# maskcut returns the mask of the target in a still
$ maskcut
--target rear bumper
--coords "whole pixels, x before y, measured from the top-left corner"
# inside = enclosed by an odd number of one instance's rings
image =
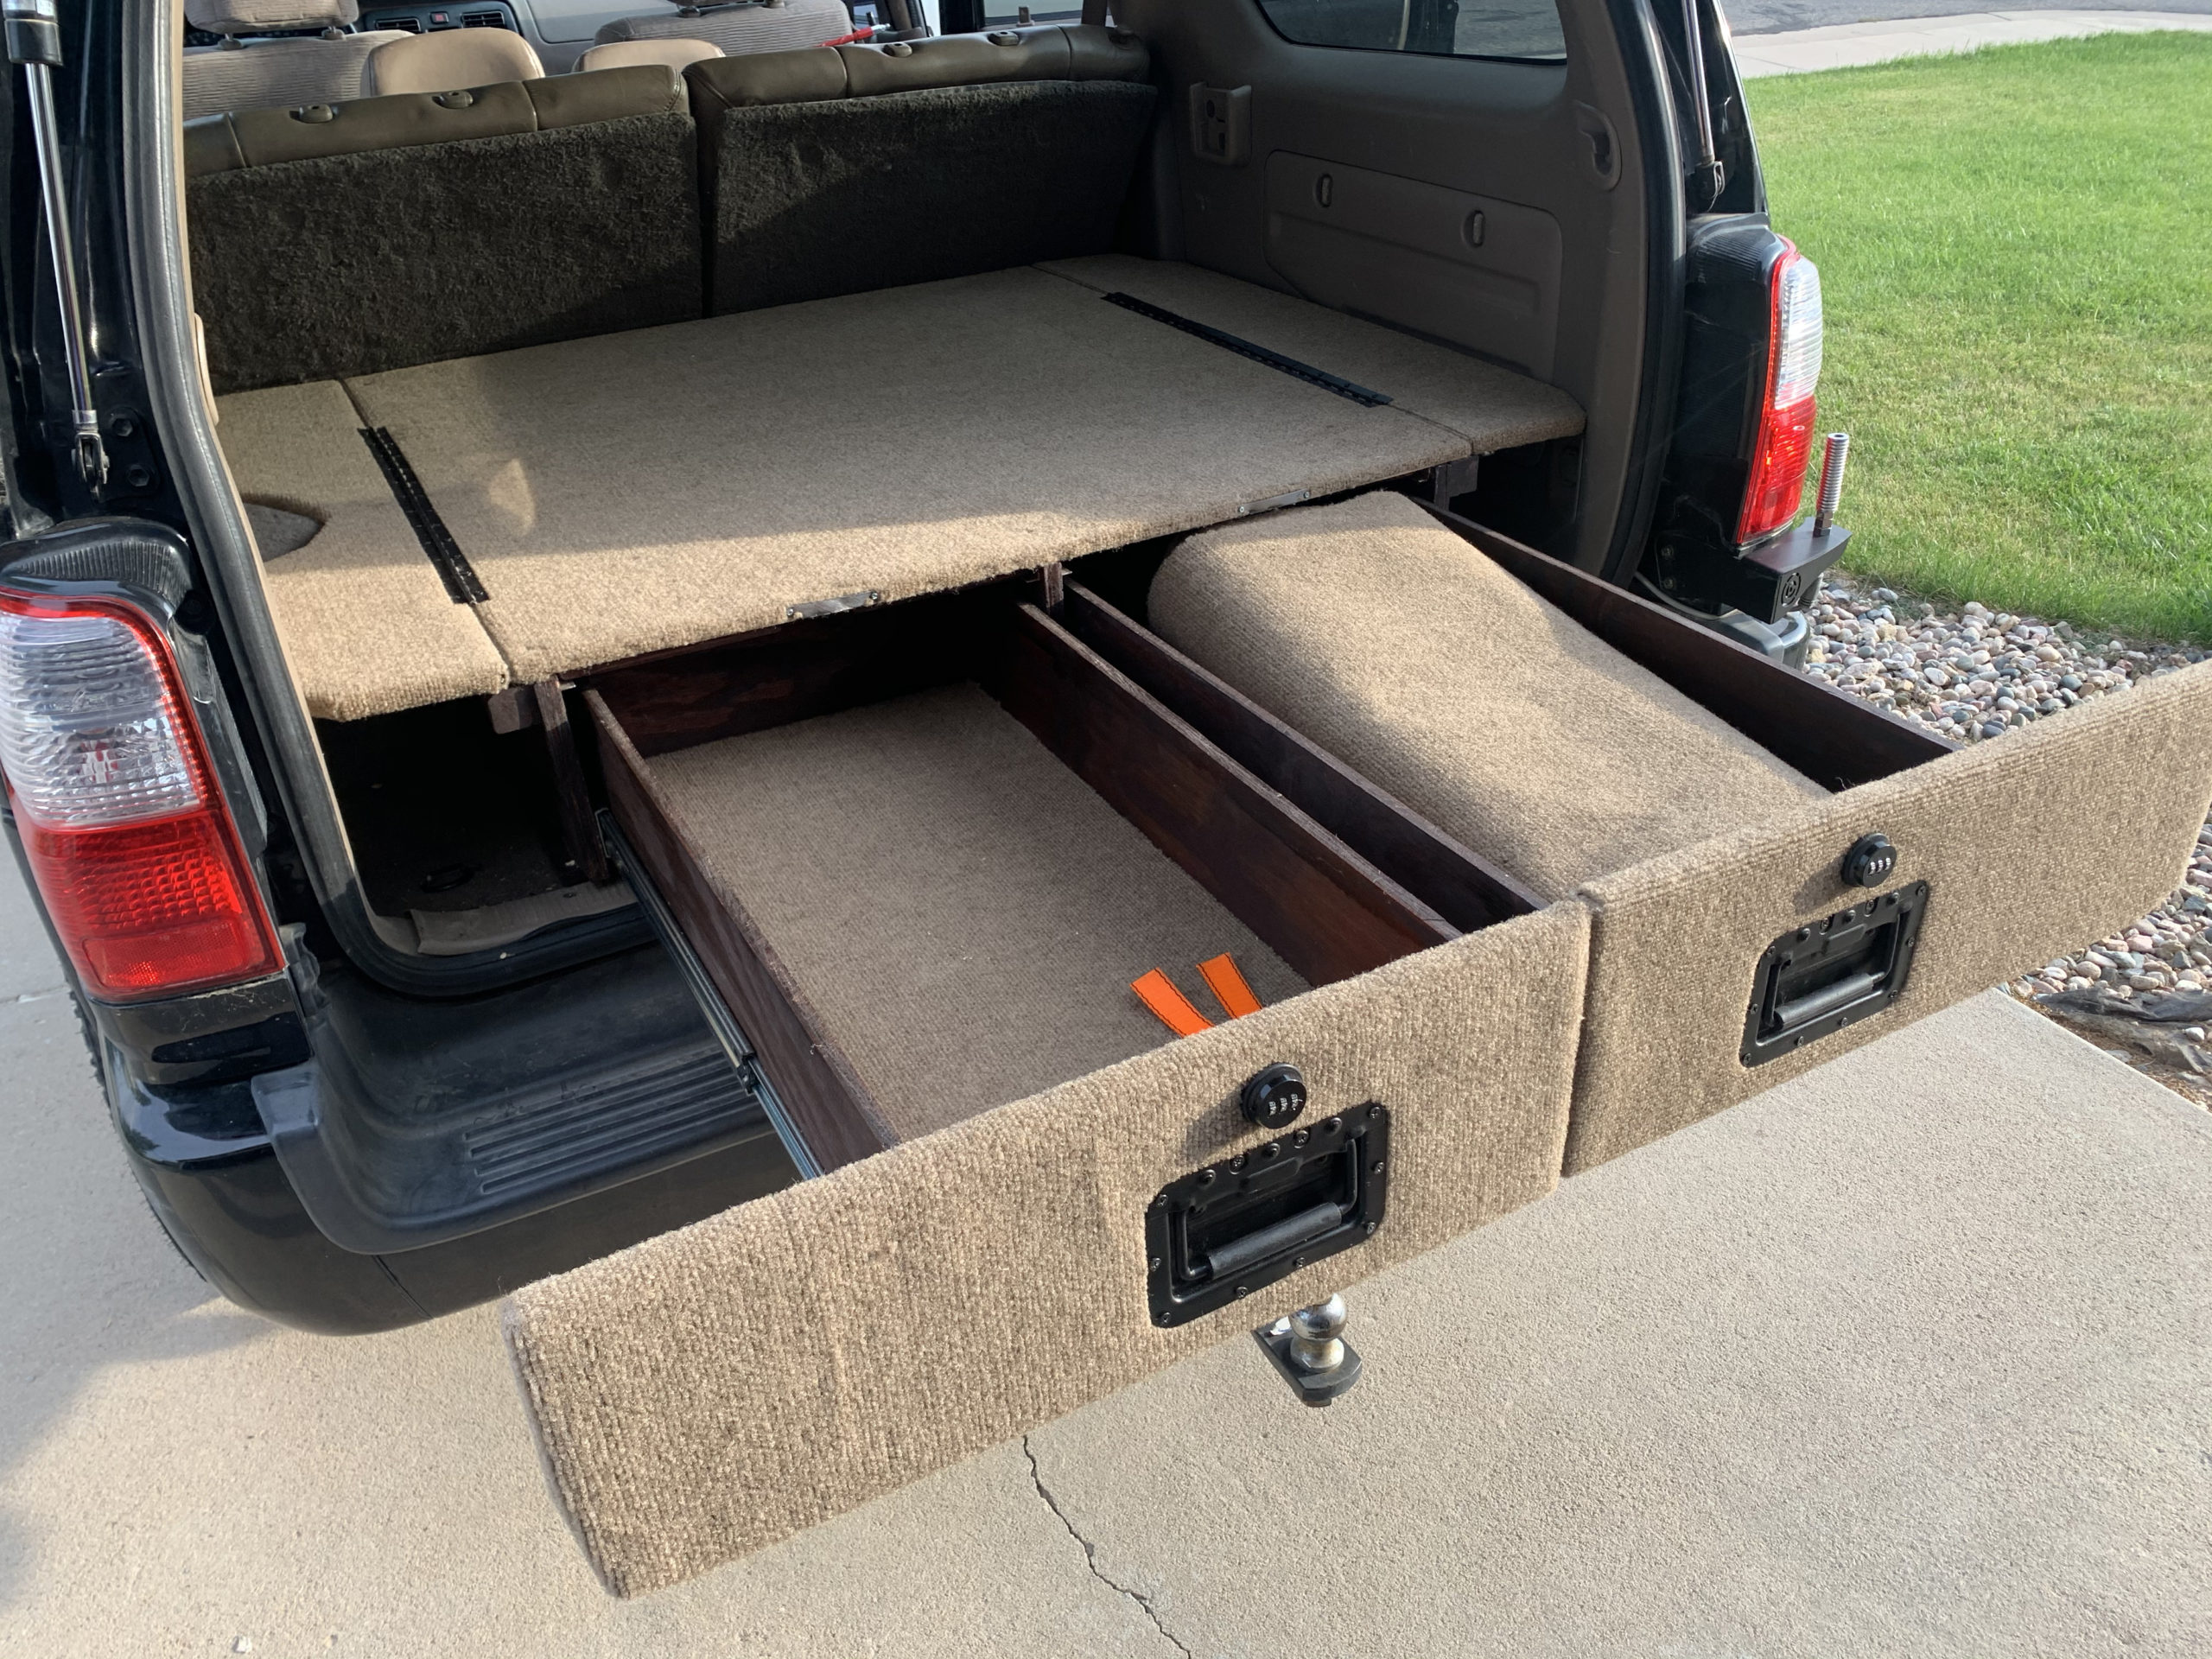
[[[315,1228],[274,1155],[269,1139],[253,1117],[250,1090],[241,1083],[157,1096],[131,1078],[111,1046],[103,1064],[111,1114],[132,1169],[150,1207],[178,1249],[203,1277],[232,1303],[283,1324],[328,1333],[364,1333],[418,1322],[433,1313],[410,1296],[378,1256],[340,1250]]]
[[[359,1334],[399,1327],[472,1306],[643,1239],[680,1227],[785,1185],[792,1173],[772,1140],[740,1141],[448,1242],[404,1250],[365,1253],[341,1248],[317,1227],[263,1129],[226,1138],[219,1133],[236,1103],[201,1098],[156,1098],[111,1064],[106,1069],[111,1108],[130,1165],[152,1210],[187,1260],[228,1300],[276,1322],[321,1333]]]
[[[304,1039],[276,1069],[215,1082],[177,1080],[104,1032],[102,1066],[115,1125],[149,1203],[186,1258],[232,1301],[287,1325],[334,1333],[385,1330],[464,1307],[787,1185],[796,1174],[743,1078],[721,1052],[665,957],[649,949],[509,992],[453,1005],[397,997],[348,975],[324,980],[304,996]]]

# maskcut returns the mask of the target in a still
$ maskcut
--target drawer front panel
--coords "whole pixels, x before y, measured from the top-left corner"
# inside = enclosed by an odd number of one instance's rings
[[[517,1294],[505,1327],[559,1497],[610,1589],[628,1595],[673,1582],[777,1540],[991,1446],[1536,1198],[1557,1179],[1587,947],[1587,915],[1572,903],[1510,921],[1274,1006],[911,1142]],[[1220,1308],[1160,1325],[1149,1306],[1146,1217],[1157,1194],[1190,1173],[1270,1141],[1238,1116],[1234,1096],[1244,1079],[1277,1060],[1299,1065],[1311,1090],[1308,1124],[1380,1103],[1389,1115],[1388,1217],[1367,1240]]]
[[[1582,889],[1596,913],[1586,1030],[1567,1158],[1570,1174],[1658,1138],[1849,1049],[2108,933],[2162,903],[2178,883],[2212,793],[2212,664],[2202,664],[1843,792],[1780,819],[1642,863]],[[1927,893],[1908,978],[1888,1007],[1781,1057],[1747,1065],[1747,1012],[1761,992],[1762,962],[1780,937],[1893,893],[1906,897],[1924,882]],[[1896,866],[1875,889],[1846,885],[1840,870],[1860,838],[1880,834],[1896,846]]]

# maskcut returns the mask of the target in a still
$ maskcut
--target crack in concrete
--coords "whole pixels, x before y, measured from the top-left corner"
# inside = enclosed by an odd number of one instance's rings
[[[1039,1463],[1027,1435],[1021,1438],[1021,1446],[1028,1463],[1034,1491],[1070,1535],[1084,1551],[1087,1567],[1093,1577],[1110,1589],[1137,1604],[1158,1633],[1186,1659],[1195,1659],[1192,1650],[1168,1630],[1149,1598],[1140,1591],[1114,1580],[1101,1569],[1096,1559],[1096,1547],[1080,1534],[1043,1482]]]

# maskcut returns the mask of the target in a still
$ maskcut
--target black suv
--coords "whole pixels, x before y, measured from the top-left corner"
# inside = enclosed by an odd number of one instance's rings
[[[1092,605],[1142,620],[1146,582],[1185,533],[1381,486],[1528,555],[1781,660],[1803,647],[1802,607],[1844,532],[1801,526],[1821,327],[1814,268],[1772,229],[1724,23],[1710,1],[1136,0],[1060,17],[944,0],[937,30],[898,0],[814,41],[625,52],[615,5],[595,58],[546,35],[528,3],[358,23],[352,0],[271,6],[7,0],[6,545],[0,548],[0,732],[10,838],[68,968],[118,1130],[156,1215],[194,1266],[237,1304],[316,1331],[370,1332],[461,1307],[738,1205],[929,1127],[837,1110],[903,1058],[829,1054],[843,990],[792,983],[773,932],[682,888],[680,848],[639,845],[652,756],[947,682],[1001,660],[995,607]],[[903,925],[897,897],[832,891],[801,907],[847,938]],[[1502,876],[1465,887],[1467,916],[1529,907]],[[1114,1043],[1051,1058],[1027,1089],[1118,1058]],[[700,20],[768,28],[785,9],[734,6]],[[430,50],[499,34],[496,60]],[[895,1005],[904,978],[852,994]]]

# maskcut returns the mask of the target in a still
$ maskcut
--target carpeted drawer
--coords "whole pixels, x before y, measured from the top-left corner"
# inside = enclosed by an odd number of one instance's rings
[[[1020,581],[824,619],[593,677],[586,690],[629,872],[663,905],[766,1073],[796,1152],[822,1176],[517,1294],[505,1327],[558,1496],[608,1586],[626,1595],[678,1580],[956,1461],[1535,1199],[1558,1179],[1587,950],[1587,912],[1575,902],[1536,910],[1518,886],[1286,731],[1233,738],[1269,775],[1241,763],[1036,605]],[[1155,1202],[1170,1185],[1211,1171],[1262,1231],[1274,1211],[1332,1209],[1329,1231],[1210,1274],[1246,1236],[1157,1253]],[[1196,962],[1230,952],[1265,1007],[1178,1039],[1144,1009],[1129,982],[1157,967],[1202,1005]],[[1239,1111],[1241,1086],[1274,1064],[1300,1068],[1309,1102],[1296,1119],[1263,1129]]]
[[[1169,556],[1150,589],[1150,625],[1198,661],[1549,899],[1573,895],[1592,910],[1592,957],[1565,1164],[1570,1174],[1626,1152],[2133,920],[2164,900],[2178,881],[2212,792],[2212,664],[2178,672],[1967,750],[1510,540],[1384,493],[1204,533]]]

